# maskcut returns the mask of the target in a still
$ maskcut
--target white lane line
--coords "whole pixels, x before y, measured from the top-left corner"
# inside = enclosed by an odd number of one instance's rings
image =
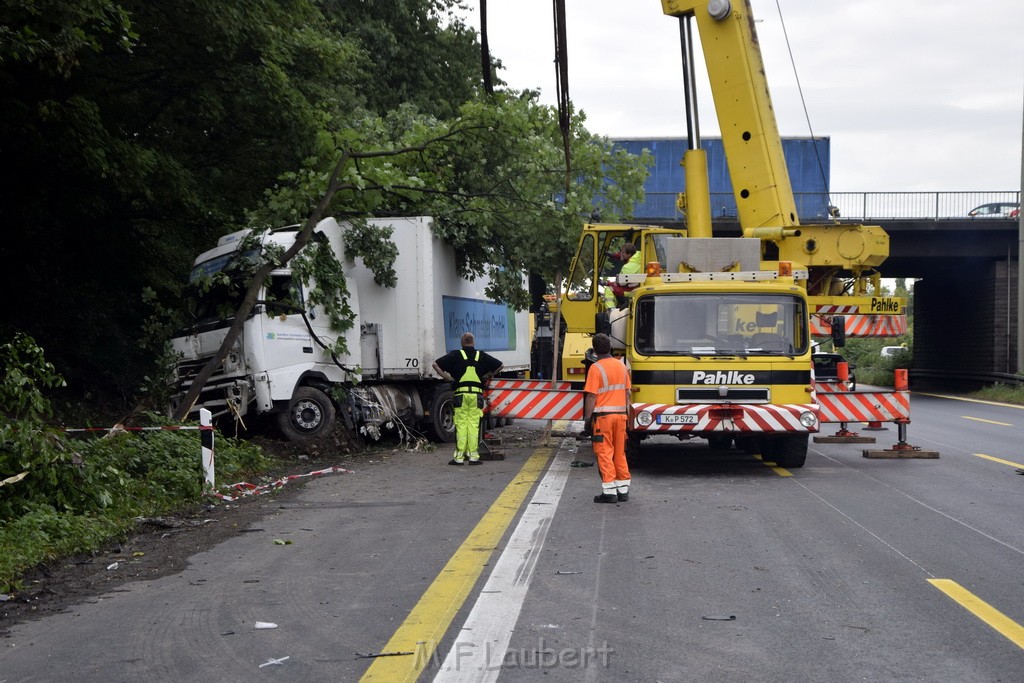
[[[1019,554],[1024,555],[1024,550],[993,536],[986,532],[962,520],[919,499],[900,489],[864,472],[859,470],[840,460],[816,449],[816,453],[836,464],[852,470],[859,475],[889,489],[895,493],[908,499],[916,504],[982,536],[983,537]],[[839,511],[836,507],[802,483],[797,480],[798,484],[830,506]],[[863,526],[856,522],[852,522],[858,526]],[[849,517],[840,511],[843,515]]]
[[[434,679],[435,683],[473,682],[492,682],[497,680],[538,560],[570,471],[570,459],[575,449],[571,439],[564,439],[545,477],[540,481],[532,498],[499,558],[491,574]]]

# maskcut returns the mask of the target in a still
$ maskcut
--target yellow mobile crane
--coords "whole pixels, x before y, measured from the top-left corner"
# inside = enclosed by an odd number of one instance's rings
[[[787,468],[804,465],[809,434],[818,431],[819,421],[811,363],[811,315],[835,313],[888,316],[903,313],[903,300],[881,295],[878,267],[888,255],[888,236],[880,227],[844,224],[804,225],[799,222],[748,0],[661,0],[665,14],[680,18],[689,145],[683,161],[686,185],[679,202],[686,215],[686,230],[672,230],[653,226],[585,224],[561,306],[568,333],[608,332],[632,371],[634,417],[629,427],[628,450],[634,454],[642,439],[657,434],[706,438],[713,448],[741,447]],[[700,146],[694,84],[692,24],[699,30],[744,237],[712,238],[706,157]],[[611,255],[627,239],[640,249],[644,273],[614,276],[616,285],[631,290],[611,306],[602,294],[617,266]],[[833,318],[832,333],[841,339],[845,328],[840,318]]]

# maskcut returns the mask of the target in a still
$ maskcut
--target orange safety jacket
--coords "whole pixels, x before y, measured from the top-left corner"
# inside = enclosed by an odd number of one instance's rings
[[[622,362],[613,358],[607,358],[599,360],[592,365],[588,373],[584,391],[595,395],[596,399],[593,413],[594,417],[604,414],[627,414],[630,401],[630,394],[631,384],[628,371]]]

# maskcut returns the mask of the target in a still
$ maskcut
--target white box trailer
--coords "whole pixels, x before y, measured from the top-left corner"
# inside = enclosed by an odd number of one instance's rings
[[[473,331],[478,347],[503,361],[503,376],[521,376],[530,368],[529,314],[486,299],[487,277],[470,280],[458,277],[454,249],[433,235],[429,217],[369,219],[372,225],[389,228],[398,253],[394,266],[398,281],[395,288],[380,287],[362,260],[346,258],[342,234],[346,226],[328,217],[314,229],[328,241],[343,267],[355,324],[344,334],[349,353],[333,355],[323,347],[332,347],[338,334],[331,330],[325,309],[308,301],[311,286],[296,282],[289,267],[274,271],[231,354],[207,384],[191,411],[204,407],[216,415],[240,418],[251,413],[272,414],[286,438],[301,439],[323,434],[339,416],[349,427],[373,434],[383,425],[399,421],[443,441],[454,439],[450,385],[432,374],[431,361],[460,346],[462,332]],[[198,370],[217,351],[233,319],[220,315],[232,302],[219,299],[215,288],[201,298],[194,326],[177,334],[171,342],[180,359],[175,371],[176,395],[171,410],[176,408]],[[241,231],[221,238],[217,246],[197,257],[192,278],[223,271],[232,260],[249,231]],[[263,243],[288,248],[294,241],[298,226],[264,234]]]

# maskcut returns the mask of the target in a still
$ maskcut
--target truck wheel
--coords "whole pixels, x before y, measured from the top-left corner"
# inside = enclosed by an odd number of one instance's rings
[[[808,447],[808,434],[793,434],[778,439],[778,451],[774,456],[774,460],[778,466],[786,468],[801,468],[805,463]]]
[[[329,432],[333,427],[336,415],[335,406],[329,397],[321,390],[308,386],[301,386],[296,389],[287,409],[277,414],[277,426],[284,438],[290,441],[298,441],[316,437]]]
[[[443,388],[435,391],[430,402],[430,413],[426,425],[427,432],[434,441],[445,443],[454,443],[456,436],[454,418],[453,392],[451,388]]]
[[[710,448],[714,450],[727,450],[731,448],[733,435],[727,434],[710,434],[707,438]]]

